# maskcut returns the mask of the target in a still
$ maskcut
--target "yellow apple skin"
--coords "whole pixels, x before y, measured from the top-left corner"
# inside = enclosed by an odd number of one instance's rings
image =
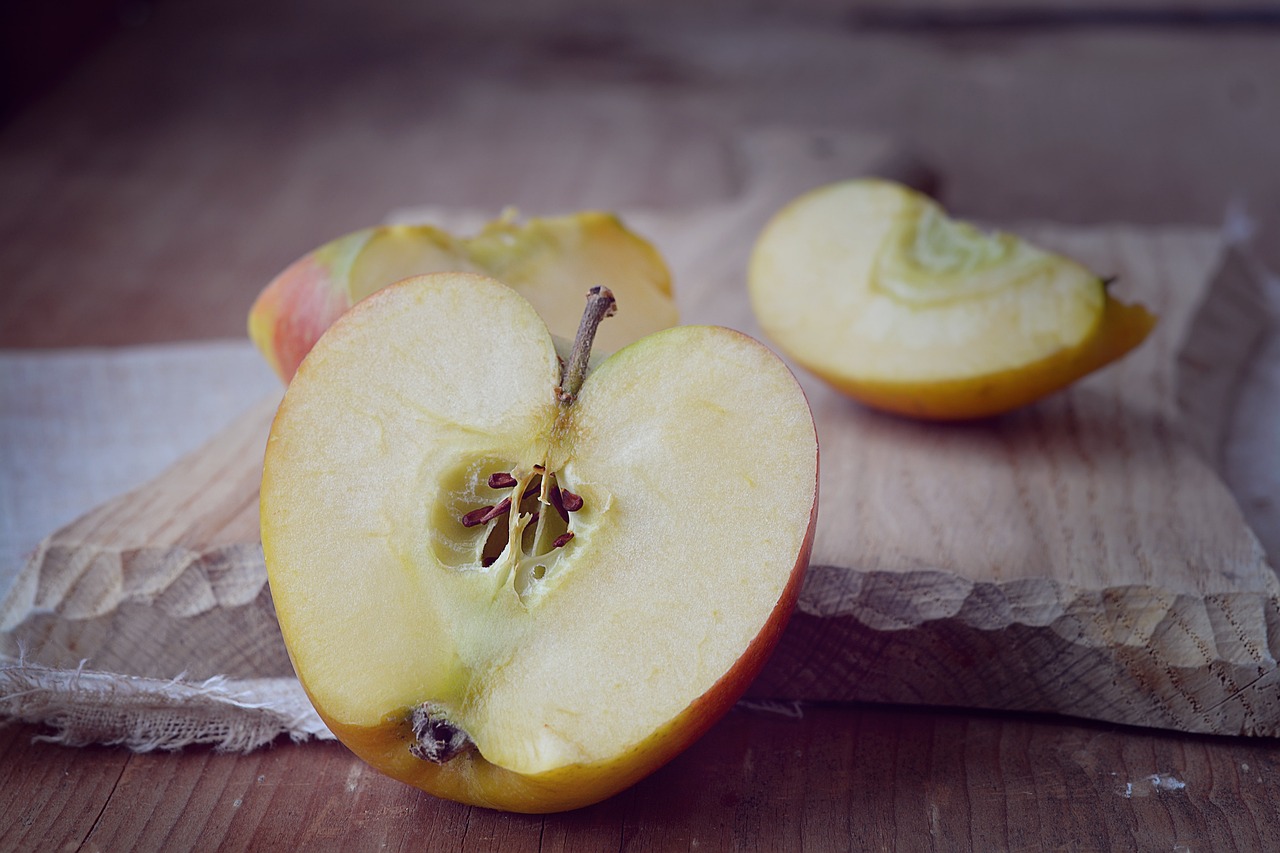
[[[816,189],[792,201],[773,218],[757,240],[750,264],[749,285],[753,310],[767,336],[791,358],[841,392],[875,409],[926,420],[949,421],[992,417],[1032,403],[1125,356],[1148,336],[1157,319],[1143,307],[1113,298],[1103,281],[1075,261],[1043,251],[1009,234],[984,234],[968,223],[948,218],[933,200],[892,182],[871,179],[845,182]]]
[[[886,412],[924,420],[957,421],[988,418],[1026,406],[1070,385],[1080,378],[1118,360],[1143,342],[1156,323],[1156,317],[1140,305],[1120,302],[1109,295],[1097,331],[1076,347],[1059,351],[1039,361],[1018,368],[982,376],[956,380],[908,383],[881,382],[854,379],[813,366],[809,368],[838,390],[867,405]]]
[[[763,668],[780,637],[794,609],[810,557],[817,516],[817,485],[804,545],[785,591],[765,626],[731,670],[681,714],[627,754],[612,762],[569,766],[536,776],[519,774],[490,763],[473,750],[441,765],[416,759],[405,749],[409,734],[402,714],[391,715],[385,724],[376,728],[350,726],[327,717],[319,705],[316,709],[337,738],[363,760],[386,775],[441,798],[499,810],[535,814],[565,811],[590,806],[622,791],[654,772],[693,744],[730,710]]]
[[[607,353],[678,321],[668,268],[654,246],[626,228],[616,215],[595,210],[565,216],[536,218],[519,225],[510,213],[487,224],[474,238],[458,238],[432,225],[389,225],[363,229],[334,240],[298,259],[272,280],[255,301],[248,318],[248,334],[274,371],[287,383],[318,338],[347,309],[371,293],[404,277],[438,271],[467,271],[495,276],[530,299],[556,335],[571,340],[576,329],[581,293],[591,286],[604,283],[630,304],[627,319],[604,329],[600,350]]]
[[[488,808],[529,813],[544,813],[584,807],[614,795],[660,767],[689,746],[727,712],[755,678],[776,645],[794,609],[813,546],[818,503],[817,448],[811,416],[806,418],[812,456],[812,497],[806,509],[803,536],[793,527],[799,546],[788,553],[781,591],[762,612],[768,614],[732,663],[702,694],[621,753],[593,763],[568,763],[543,772],[520,773],[484,759],[481,748],[468,749],[440,764],[418,758],[408,751],[413,737],[406,706],[370,710],[382,715],[380,725],[354,724],[329,711],[309,667],[327,668],[332,662],[312,652],[308,662],[297,653],[315,634],[318,605],[305,580],[298,586],[301,569],[280,570],[289,547],[280,542],[294,527],[300,510],[279,505],[300,490],[272,460],[282,436],[281,424],[290,420],[295,392],[305,392],[324,362],[342,358],[349,345],[339,330],[362,322],[365,312],[383,312],[364,326],[383,330],[387,316],[407,316],[399,307],[383,310],[380,303],[398,306],[417,283],[439,278],[461,281],[455,289],[501,288],[497,283],[471,274],[442,274],[417,277],[384,290],[349,310],[301,366],[298,379],[289,390],[277,416],[269,444],[262,488],[262,541],[283,636],[299,678],[321,717],[342,743],[380,772],[439,797]],[[641,351],[660,337],[696,331],[696,327],[680,327],[661,332],[617,354],[616,359]],[[765,354],[764,346],[742,334],[721,328],[716,333]],[[350,639],[341,633],[326,637],[326,642],[348,644]],[[794,393],[803,400],[803,393],[788,374]],[[326,477],[340,476],[321,461]],[[796,469],[808,483],[808,467]],[[696,573],[696,564],[681,570]]]

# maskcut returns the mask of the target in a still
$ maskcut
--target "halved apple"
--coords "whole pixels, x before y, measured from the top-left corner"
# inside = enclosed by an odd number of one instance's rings
[[[971,224],[949,218],[930,198],[892,182],[870,179],[835,184],[803,195],[777,214],[758,238],[750,262],[749,287],[753,309],[766,334],[790,357],[840,390],[869,405],[897,413],[931,419],[964,419],[994,415],[1032,402],[1123,356],[1144,339],[1156,321],[1142,306],[1123,303],[1108,294],[1106,283],[1079,263],[1038,248],[1012,234],[983,232]]]
[[[614,214],[586,211],[567,216],[533,219],[520,225],[509,211],[472,238],[460,238],[432,225],[389,225],[365,229],[334,240],[298,260],[276,277],[257,298],[249,317],[249,335],[274,369],[287,382],[318,338],[345,310],[373,292],[403,278],[428,272],[465,271],[495,276],[527,297],[557,336],[572,339],[581,311],[581,292],[595,284],[606,285],[628,304],[626,316],[603,331],[599,347],[609,353],[650,333],[674,325],[678,319],[672,295],[669,269],[652,245],[626,228]]]
[[[275,607],[296,672],[320,714],[339,738],[374,767],[441,797],[510,811],[543,812],[585,806],[627,787],[681,751],[727,710],[758,672],[793,608],[813,537],[817,495],[817,444],[810,410],[793,376],[770,350],[740,333],[717,327],[671,327],[620,350],[580,380],[604,293],[597,294],[563,372],[546,325],[528,301],[496,281],[470,274],[435,274],[402,281],[359,303],[328,330],[301,365],[282,402],[267,447],[261,497],[262,538]]]

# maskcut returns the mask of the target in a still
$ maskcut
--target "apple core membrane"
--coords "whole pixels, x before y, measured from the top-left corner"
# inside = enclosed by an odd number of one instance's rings
[[[935,203],[923,197],[913,196],[891,234],[884,240],[872,274],[872,284],[902,301],[923,306],[991,296],[1006,288],[1033,283],[1038,277],[1051,274],[1054,258],[1048,253],[1008,233],[985,231],[968,222],[950,217]]]

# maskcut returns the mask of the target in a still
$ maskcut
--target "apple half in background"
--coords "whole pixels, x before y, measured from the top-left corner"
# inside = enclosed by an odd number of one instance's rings
[[[1081,264],[1004,233],[988,234],[968,223],[949,218],[930,198],[892,182],[868,179],[826,186],[801,196],[778,213],[759,236],[750,261],[749,288],[753,310],[767,336],[789,356],[839,390],[870,406],[909,416],[943,420],[989,417],[1031,403],[1118,359],[1142,342],[1156,321],[1142,306],[1123,303],[1109,294],[1105,282]]]
[[[377,769],[433,794],[473,805],[528,812],[564,811],[600,800],[636,782],[686,747],[732,706],[761,668],[794,607],[813,539],[817,502],[817,444],[811,412],[794,376],[770,350],[743,334],[718,327],[676,326],[625,347],[595,367],[568,403],[557,396],[562,373],[550,332],[530,303],[510,288],[474,274],[434,274],[396,283],[347,311],[317,343],[288,388],[268,441],[261,495],[262,538],[275,608],[297,674],[323,719],[342,742]]]
[[[460,238],[432,225],[389,225],[365,229],[332,241],[291,264],[264,289],[249,312],[249,335],[277,374],[287,382],[321,334],[348,308],[377,290],[403,278],[428,272],[463,271],[498,277],[530,301],[557,337],[572,339],[582,311],[581,294],[590,286],[604,284],[627,304],[626,316],[602,329],[598,349],[609,353],[650,333],[678,323],[669,270],[654,246],[627,229],[613,213],[583,212],[560,217],[536,218],[520,225],[511,211],[486,225],[476,237]]]

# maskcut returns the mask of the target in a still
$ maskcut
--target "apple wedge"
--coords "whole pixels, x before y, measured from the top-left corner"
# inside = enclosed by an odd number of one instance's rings
[[[563,370],[547,327],[528,300],[496,281],[472,274],[442,273],[404,280],[359,303],[328,330],[301,365],[282,402],[268,442],[261,495],[262,539],[276,611],[296,672],[323,719],[347,746],[382,772],[441,797],[499,809],[545,813],[600,801],[640,779],[690,744],[733,704],[765,662],[793,608],[812,543],[817,503],[817,443],[809,407],[794,377],[772,351],[740,333],[717,327],[678,326],[644,338],[607,358],[583,378],[594,330],[613,302],[606,289],[594,288],[569,361]]]
[[[581,293],[590,285],[605,284],[628,304],[626,316],[602,331],[599,348],[609,353],[650,333],[674,325],[678,320],[667,266],[652,245],[626,228],[615,215],[598,211],[518,222],[510,211],[470,238],[460,238],[432,225],[392,225],[369,228],[338,238],[294,262],[274,279],[259,296],[249,314],[249,335],[272,367],[287,382],[321,334],[349,307],[382,287],[412,275],[448,271],[476,272],[499,278],[530,300],[556,336],[572,339],[581,313]]]
[[[1108,294],[1106,283],[1079,263],[1036,247],[1012,234],[982,232],[971,224],[949,218],[930,198],[892,182],[868,179],[835,184],[803,195],[778,213],[759,236],[750,261],[749,288],[753,310],[767,336],[787,355],[843,392],[871,406],[904,415],[943,420],[986,417],[1028,404],[1123,356],[1145,339],[1156,319],[1141,306],[1123,303]]]

